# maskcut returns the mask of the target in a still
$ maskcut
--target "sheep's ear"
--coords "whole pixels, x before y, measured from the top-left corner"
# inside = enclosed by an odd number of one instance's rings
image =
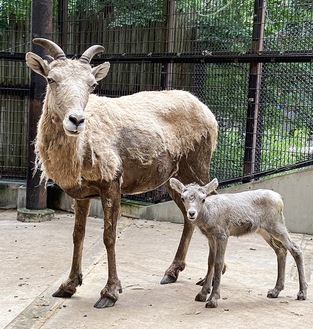
[[[26,63],[32,70],[41,75],[44,77],[47,77],[50,70],[50,65],[39,56],[34,53],[30,52],[29,51],[26,55],[25,60],[26,58]]]
[[[97,66],[92,69],[92,73],[95,77],[96,81],[98,81],[104,78],[108,73],[110,67],[110,63],[109,62],[105,62]]]
[[[206,193],[207,195],[212,194],[216,190],[218,186],[218,182],[217,178],[214,178],[213,180],[206,185],[204,187],[206,191]]]
[[[185,186],[178,180],[174,178],[171,178],[170,181],[170,185],[172,189],[173,189],[180,194],[181,194]]]

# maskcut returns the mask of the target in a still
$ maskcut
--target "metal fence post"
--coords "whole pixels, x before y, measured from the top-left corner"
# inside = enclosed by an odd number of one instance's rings
[[[58,5],[59,7],[58,12],[58,16],[60,35],[60,45],[64,52],[67,53],[67,48],[68,28],[68,0],[58,0]]]
[[[246,125],[245,151],[244,156],[244,167],[243,172],[244,176],[247,175],[253,174],[255,170],[256,158],[257,136],[257,132],[260,97],[260,90],[262,66],[260,62],[255,61],[250,63],[248,100],[248,105]],[[254,9],[252,45],[252,52],[256,54],[263,49],[264,24],[265,12],[265,0],[255,0]],[[245,182],[251,181],[251,177],[243,180]]]
[[[34,173],[35,156],[33,140],[35,140],[37,132],[37,124],[42,111],[42,104],[45,93],[46,85],[45,79],[32,71],[31,73],[30,86],[29,126],[28,139],[28,163],[27,178],[26,201],[26,210],[20,210],[18,213],[18,220],[25,221],[36,221],[41,220],[48,215],[49,220],[51,216],[50,211],[36,212],[39,210],[45,210],[47,206],[47,192],[44,184],[40,183],[40,172]],[[53,0],[32,0],[32,26],[31,39],[36,37],[51,38],[52,28],[53,6]],[[31,47],[32,51],[42,57],[46,54],[42,47],[35,45],[31,42],[32,46]],[[34,209],[35,213],[31,213]]]
[[[174,33],[175,25],[175,0],[163,0],[163,9],[164,25],[162,33],[162,43],[163,47],[162,51],[165,55],[173,52]],[[172,88],[172,84],[173,64],[168,62],[164,62],[166,63],[162,63],[161,82],[161,89],[163,90]]]

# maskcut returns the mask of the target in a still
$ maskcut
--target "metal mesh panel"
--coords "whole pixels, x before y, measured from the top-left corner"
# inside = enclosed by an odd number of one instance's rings
[[[211,177],[217,177],[221,180],[225,180],[236,177],[240,177],[243,172],[244,151],[245,143],[248,83],[249,66],[246,64],[236,64],[230,63],[228,64],[206,64],[206,78],[204,91],[205,93],[203,101],[207,104],[216,116],[219,126],[218,146],[213,156],[211,171]]]
[[[110,70],[108,74],[105,79],[99,82],[99,86],[97,90],[98,94],[107,96],[112,97],[116,97],[124,95],[127,95],[144,90],[155,90],[160,88],[162,66],[161,64],[141,63],[116,63],[112,62],[110,66]]]
[[[1,59],[0,62],[0,144],[0,178],[24,178],[26,173],[27,165],[27,147],[28,115],[28,70],[24,62],[5,60]],[[6,54],[23,53],[29,50],[30,15],[30,0],[21,0],[19,1],[1,1],[0,28],[0,52]]]
[[[31,0],[19,0],[15,1],[7,0],[2,0],[0,3],[0,52],[19,53],[23,53],[29,50],[29,35],[31,27],[30,24],[31,4]]]
[[[286,51],[291,52],[308,51],[312,50],[313,34],[313,26],[312,22],[313,18],[313,4],[311,0],[296,0],[292,1],[267,1],[265,29],[265,39],[264,48],[265,50],[278,51],[282,53]]]
[[[263,66],[262,92],[260,101],[261,109],[259,120],[259,129],[258,133],[259,145],[259,171],[266,170],[277,167],[281,167],[311,158],[312,150],[312,139],[313,117],[312,113],[313,95],[313,67],[312,63],[278,63],[274,64],[267,64]]]

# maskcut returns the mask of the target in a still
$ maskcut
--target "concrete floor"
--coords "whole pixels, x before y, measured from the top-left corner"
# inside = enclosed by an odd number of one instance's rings
[[[98,299],[100,291],[106,283],[107,271],[106,253],[102,243],[102,220],[94,218],[89,219],[84,251],[84,283],[70,300],[50,297],[67,276],[71,263],[73,214],[58,213],[53,221],[40,223],[23,223],[16,220],[16,210],[0,210],[0,255],[1,259],[0,302],[0,328],[28,329],[33,328],[55,329],[64,328],[125,328],[129,329],[154,328],[250,328],[313,328],[313,299],[309,288],[307,301],[295,301],[298,288],[297,273],[292,256],[288,256],[286,284],[278,299],[267,299],[267,290],[273,287],[276,280],[276,258],[274,253],[261,238],[255,235],[230,239],[226,257],[228,269],[222,279],[221,290],[221,298],[217,309],[206,309],[203,303],[195,302],[194,298],[201,288],[194,283],[205,274],[208,248],[205,237],[199,232],[195,232],[187,257],[187,266],[175,284],[167,285],[159,285],[165,270],[171,262],[177,248],[182,228],[181,224],[121,218],[118,228],[117,255],[118,271],[124,290],[114,308],[96,309],[92,306]],[[313,267],[313,237],[309,235],[291,234],[293,240],[301,246],[305,257],[307,279],[310,284]]]

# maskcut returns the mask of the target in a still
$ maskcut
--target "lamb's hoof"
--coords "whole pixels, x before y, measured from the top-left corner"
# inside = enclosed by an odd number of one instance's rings
[[[208,300],[208,301],[205,306],[207,308],[217,308],[217,301],[213,300]]]
[[[305,300],[307,299],[307,295],[305,291],[301,290],[300,290],[297,295],[297,300]]]
[[[55,293],[52,294],[53,297],[66,298],[71,298],[74,293],[69,292],[62,289],[58,289]]]
[[[205,302],[207,298],[207,294],[204,294],[200,292],[200,293],[197,294],[195,298],[195,301],[204,302]]]
[[[117,300],[112,298],[106,297],[100,297],[98,301],[94,304],[94,307],[99,309],[104,308],[113,307],[115,304]]]
[[[205,277],[204,279],[200,279],[196,284],[196,285],[203,286],[205,281]]]
[[[164,275],[164,276],[161,281],[160,284],[168,284],[176,282],[177,278],[174,277],[168,274]]]

